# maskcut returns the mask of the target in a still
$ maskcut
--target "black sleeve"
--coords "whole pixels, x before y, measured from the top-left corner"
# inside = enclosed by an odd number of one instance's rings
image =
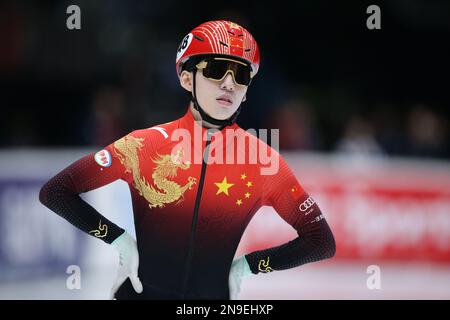
[[[282,270],[296,267],[305,264],[333,257],[335,253],[336,249],[335,241],[332,232],[324,218],[319,221],[315,220],[303,226],[301,229],[297,230],[298,236],[297,238],[282,245],[251,253],[245,256],[249,264],[251,271],[255,274],[261,272],[265,273],[277,270]]]
[[[107,219],[81,198],[78,194],[94,189],[111,182],[117,179],[114,169],[102,168],[95,162],[93,153],[82,158],[63,170],[47,182],[40,190],[39,199],[41,203],[68,221],[73,225],[85,232],[108,243],[113,241],[125,231]]]
[[[263,191],[262,204],[272,206],[281,218],[283,219],[296,230],[298,237],[286,243],[279,246],[258,251],[246,255],[247,260],[253,273],[268,272],[296,267],[308,263],[330,258],[335,254],[336,248],[335,241],[331,230],[315,200],[304,190],[282,156],[279,156],[279,169],[275,174],[267,176],[263,182]]]

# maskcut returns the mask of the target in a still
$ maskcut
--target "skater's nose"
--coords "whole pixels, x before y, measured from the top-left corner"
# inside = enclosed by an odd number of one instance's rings
[[[231,73],[229,72],[222,81],[221,84],[221,88],[229,91],[233,91],[235,89],[235,85],[233,77]]]

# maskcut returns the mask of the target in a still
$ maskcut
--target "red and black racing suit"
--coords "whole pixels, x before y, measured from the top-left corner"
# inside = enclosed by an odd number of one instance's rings
[[[127,181],[131,193],[140,263],[139,276],[144,285],[143,297],[151,298],[162,297],[178,299],[229,299],[228,277],[232,261],[241,238],[249,222],[261,206],[272,206],[281,217],[297,231],[299,237],[283,245],[247,254],[246,258],[253,273],[285,269],[334,256],[335,243],[332,233],[317,204],[302,188],[282,157],[273,149],[235,124],[216,131],[202,127],[189,110],[184,116],[177,120],[150,128],[134,131],[98,152],[85,156],[64,169],[45,184],[40,191],[40,202],[82,230],[109,243],[125,232],[80,198],[79,194],[98,188],[119,179]],[[260,160],[260,152],[266,152],[272,164],[278,162],[278,169],[268,174],[262,174],[270,165]],[[131,289],[130,283],[126,282],[116,296]]]

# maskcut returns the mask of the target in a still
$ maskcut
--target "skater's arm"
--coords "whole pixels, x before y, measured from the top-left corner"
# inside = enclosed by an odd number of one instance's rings
[[[40,202],[81,230],[108,243],[112,242],[122,234],[124,230],[106,218],[90,205],[81,198],[79,194],[84,193],[108,184],[118,179],[127,179],[128,175],[124,166],[117,157],[114,148],[114,143],[97,153],[92,153],[81,158],[70,165],[53,177],[41,188],[39,196]]]
[[[272,206],[280,216],[296,230],[298,237],[282,245],[250,253],[245,256],[249,264],[252,273],[267,272],[292,268],[308,263],[325,259],[334,256],[336,248],[334,238],[332,232],[321,211],[317,204],[302,188],[282,157],[280,155],[280,167],[278,173],[272,176],[267,176],[264,187],[265,193],[263,197],[264,204]]]

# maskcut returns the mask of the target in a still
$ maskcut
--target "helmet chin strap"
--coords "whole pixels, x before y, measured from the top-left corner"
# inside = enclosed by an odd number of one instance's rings
[[[194,108],[200,113],[202,120],[212,124],[215,125],[220,126],[220,130],[221,129],[226,126],[229,126],[235,123],[239,114],[241,110],[241,104],[239,107],[228,119],[224,119],[222,120],[214,118],[207,114],[199,104],[196,97],[196,69],[194,69],[193,72],[193,92],[192,97],[194,105]]]

